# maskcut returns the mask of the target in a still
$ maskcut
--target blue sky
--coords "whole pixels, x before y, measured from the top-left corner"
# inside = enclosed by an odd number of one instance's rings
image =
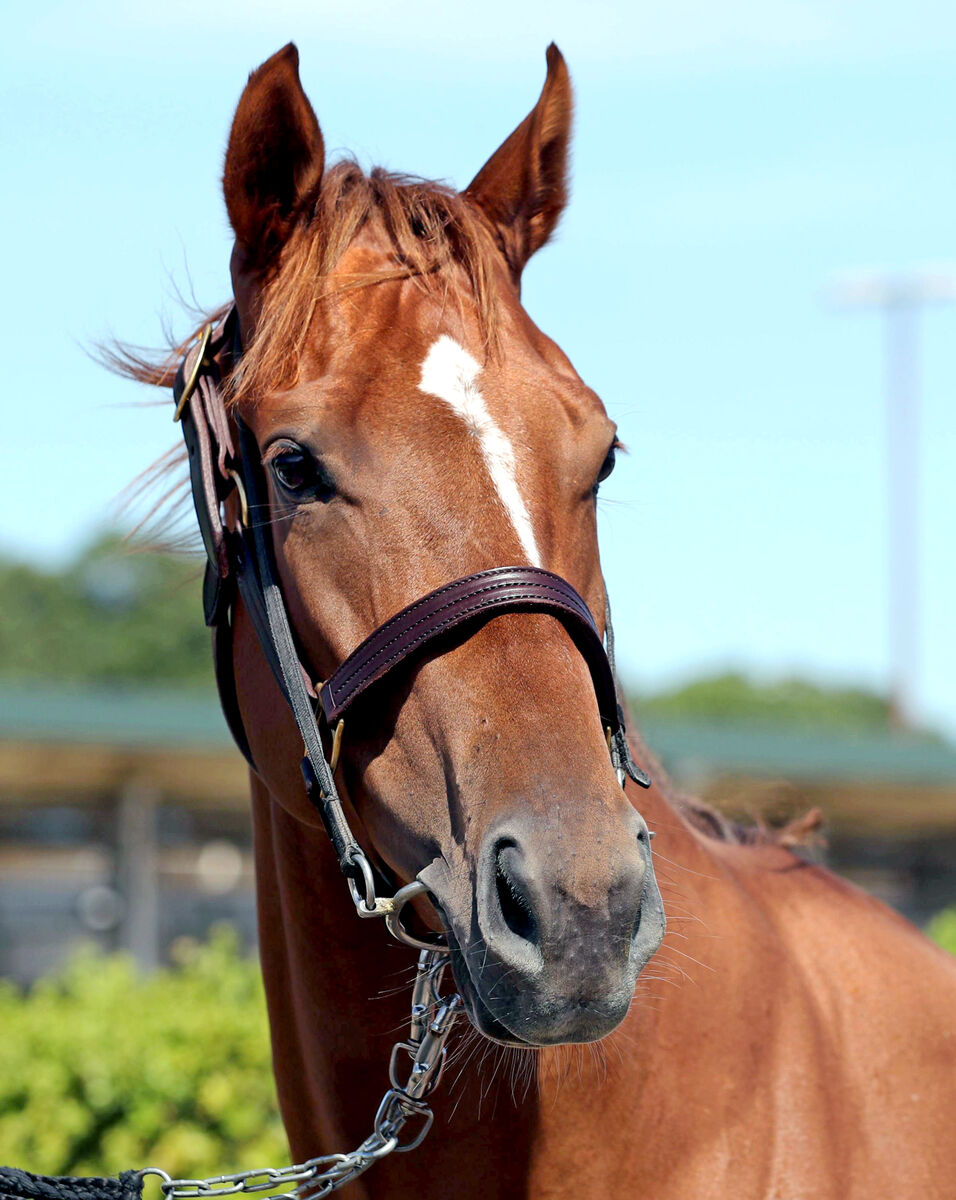
[[[163,315],[178,323],[174,283],[211,305],[227,296],[229,236],[218,185],[230,117],[248,70],[291,37],[299,43],[303,75],[330,149],[463,185],[533,103],[543,78],[545,44],[554,37],[568,59],[578,96],[572,204],[557,239],[527,268],[525,304],[604,398],[632,451],[606,489],[601,536],[626,673],[646,688],[725,666],[882,686],[888,673],[881,330],[876,315],[835,311],[824,295],[835,274],[859,267],[903,269],[956,263],[956,8],[952,4],[751,0],[603,3],[299,2],[142,5],[78,2],[7,7],[0,57],[4,271],[0,307],[4,368],[0,549],[37,562],[62,562],[109,519],[114,496],[175,438],[166,408],[142,406],[135,388],[110,378],[85,357],[83,343],[109,333],[155,345]],[[921,717],[956,734],[953,519],[956,502],[956,306],[928,312],[922,324],[921,491],[921,653],[916,702]]]

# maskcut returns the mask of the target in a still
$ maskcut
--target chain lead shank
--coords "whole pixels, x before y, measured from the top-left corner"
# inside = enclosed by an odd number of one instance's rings
[[[148,1168],[140,1172],[141,1176],[158,1175],[165,1200],[189,1200],[264,1192],[288,1186],[288,1190],[275,1193],[277,1197],[294,1197],[298,1200],[318,1200],[358,1177],[380,1159],[394,1152],[403,1152],[416,1148],[428,1133],[434,1117],[427,1100],[440,1081],[446,1053],[446,1041],[462,1006],[459,995],[442,996],[439,989],[447,961],[446,953],[428,948],[420,953],[413,993],[408,1040],[394,1045],[389,1068],[390,1086],[382,1098],[370,1136],[353,1152],[319,1157],[285,1168],[267,1168],[202,1179],[173,1179],[159,1168]],[[398,1071],[403,1052],[411,1059],[411,1066],[404,1083]],[[407,1126],[412,1129],[403,1142],[402,1138]]]

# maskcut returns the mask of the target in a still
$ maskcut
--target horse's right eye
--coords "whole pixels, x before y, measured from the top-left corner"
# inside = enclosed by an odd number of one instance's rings
[[[286,444],[268,460],[268,464],[279,486],[292,497],[298,500],[317,500],[327,503],[335,494],[335,489],[331,479],[320,463],[306,448],[293,444]]]
[[[314,478],[314,463],[310,455],[300,449],[289,449],[276,456],[272,461],[272,469],[280,484],[287,490],[291,492],[298,492],[304,489]]]

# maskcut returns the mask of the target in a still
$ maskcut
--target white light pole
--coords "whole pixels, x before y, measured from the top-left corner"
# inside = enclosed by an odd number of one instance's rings
[[[956,273],[945,269],[905,273],[863,272],[842,277],[831,289],[830,296],[839,307],[879,309],[883,316],[884,360],[886,406],[886,462],[890,667],[890,716],[894,727],[905,728],[913,719],[919,664],[919,316],[926,305],[956,302]]]

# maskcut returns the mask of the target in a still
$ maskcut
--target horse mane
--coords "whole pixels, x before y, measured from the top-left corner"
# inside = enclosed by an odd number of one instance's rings
[[[478,207],[446,184],[375,167],[367,175],[352,158],[344,158],[327,168],[312,217],[294,231],[264,285],[256,328],[244,346],[240,364],[223,383],[226,403],[252,402],[267,391],[293,385],[315,316],[323,303],[341,293],[391,280],[414,278],[425,288],[447,289],[451,272],[457,267],[474,300],[486,355],[495,356],[498,349],[496,276],[500,270],[500,253],[490,226]],[[142,504],[144,513],[131,532],[159,549],[184,550],[195,540],[186,531],[190,506],[183,447],[170,451],[130,483],[123,496],[124,508]],[[166,346],[156,350],[114,340],[94,347],[95,358],[111,372],[149,386],[171,389],[182,359],[207,323],[218,324],[228,309],[228,303],[208,311],[187,302],[183,306],[192,318],[193,329],[181,340],[166,330]],[[385,235],[393,259],[387,269],[356,276],[334,271],[354,238],[374,220]]]
[[[822,831],[825,821],[821,808],[813,807],[779,826],[769,825],[757,817],[748,817],[743,820],[728,816],[703,800],[687,793],[675,785],[660,760],[645,742],[641,734],[629,720],[628,738],[640,762],[649,772],[655,784],[663,793],[667,801],[695,831],[715,841],[747,846],[774,845],[791,849],[808,848],[826,844]]]
[[[740,845],[775,845],[790,849],[809,848],[827,844],[822,831],[825,821],[822,810],[815,806],[798,815],[780,827],[773,827],[758,819],[741,820],[728,817],[712,806],[699,799],[682,794],[670,797],[677,808],[694,829],[715,840]]]
[[[424,287],[447,288],[449,269],[460,268],[475,303],[486,354],[494,355],[498,347],[497,311],[495,281],[500,255],[491,228],[479,209],[460,193],[441,183],[374,167],[367,175],[355,161],[346,157],[327,168],[312,218],[295,229],[263,288],[261,307],[254,335],[244,344],[242,359],[227,383],[226,394],[229,404],[252,400],[268,391],[291,386],[296,381],[300,359],[317,312],[325,301],[344,292],[392,280],[415,278]],[[179,362],[204,325],[222,318],[227,305],[201,315],[195,329],[181,342],[169,337],[167,347],[158,354],[119,342],[99,347],[100,360],[113,372],[149,385],[171,388]],[[384,270],[358,274],[336,273],[335,268],[357,235],[374,220],[385,232],[393,262]]]

